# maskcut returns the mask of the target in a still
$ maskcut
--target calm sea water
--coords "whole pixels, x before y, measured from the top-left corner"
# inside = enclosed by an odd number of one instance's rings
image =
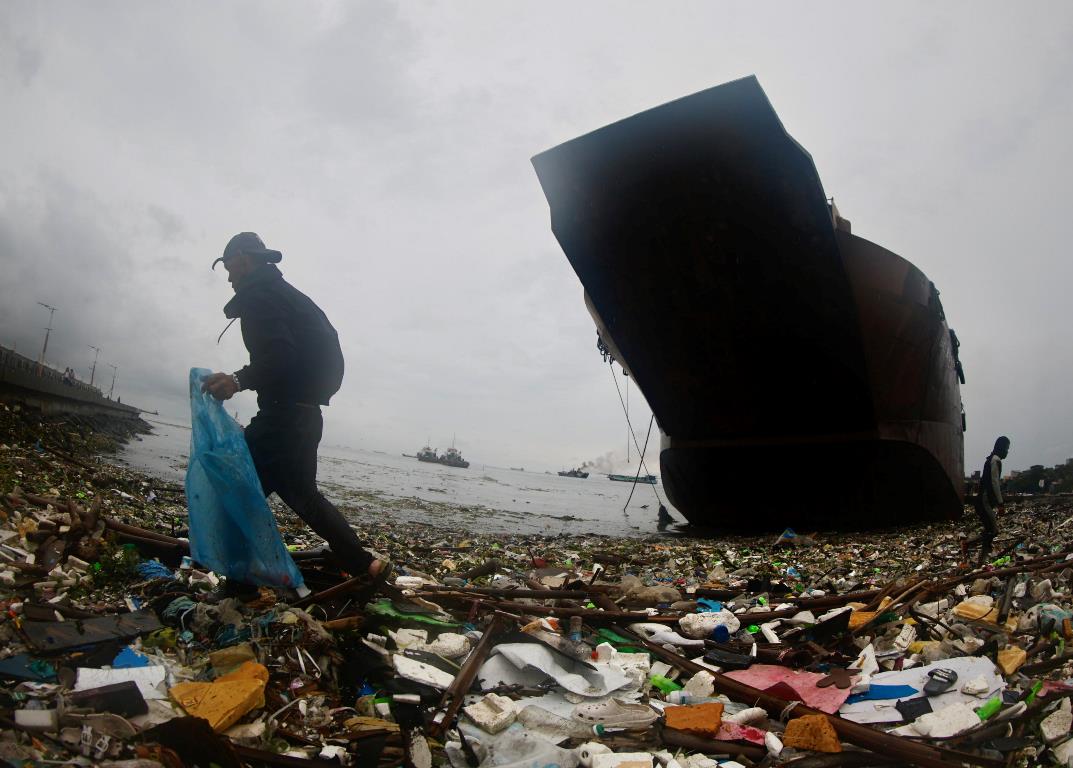
[[[632,484],[611,481],[601,474],[584,479],[473,464],[467,469],[452,468],[378,451],[321,447],[318,472],[321,490],[357,521],[388,518],[425,523],[448,529],[506,533],[574,534],[595,533],[609,535],[643,536],[655,533],[658,498],[666,500],[662,487],[638,484],[627,511],[623,512]],[[156,420],[153,433],[130,443],[118,454],[117,462],[177,483],[183,483],[190,439],[190,428]]]

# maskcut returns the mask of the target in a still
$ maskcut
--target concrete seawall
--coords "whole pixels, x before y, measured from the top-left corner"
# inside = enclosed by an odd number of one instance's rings
[[[84,415],[98,415],[113,418],[137,420],[141,411],[134,407],[113,401],[103,396],[99,389],[73,379],[65,379],[62,373],[46,366],[39,366],[36,362],[0,346],[0,401],[21,404],[52,414],[70,413]]]

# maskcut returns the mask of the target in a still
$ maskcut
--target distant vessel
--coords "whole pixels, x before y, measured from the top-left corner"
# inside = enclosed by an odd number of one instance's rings
[[[459,450],[455,448],[452,441],[452,447],[448,449],[443,455],[439,455],[437,450],[426,444],[413,458],[429,463],[437,463],[452,467],[463,468],[468,468],[471,464],[463,458]]]
[[[628,482],[635,482],[635,476],[630,475],[612,474],[608,474],[607,478],[613,481]],[[657,483],[657,477],[653,475],[641,475],[636,477],[636,482],[654,485]]]
[[[462,468],[468,468],[470,465],[469,461],[464,460],[459,450],[453,447],[446,450],[444,455],[439,458],[439,462],[447,466]]]
[[[557,475],[561,476],[585,479],[589,477],[589,473],[579,468],[576,468],[568,471],[559,471]]]

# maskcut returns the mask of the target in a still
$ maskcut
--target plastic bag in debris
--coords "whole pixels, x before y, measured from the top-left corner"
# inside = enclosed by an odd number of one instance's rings
[[[230,579],[259,585],[289,587],[305,592],[302,576],[284,545],[272,513],[266,501],[241,428],[211,395],[201,392],[202,380],[212,372],[206,369],[193,368],[189,379],[192,414],[192,438],[186,481],[186,491],[189,507],[191,552],[194,559]]]

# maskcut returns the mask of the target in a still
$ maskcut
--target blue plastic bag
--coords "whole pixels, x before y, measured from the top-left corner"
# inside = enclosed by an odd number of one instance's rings
[[[194,559],[227,578],[247,583],[279,587],[290,587],[306,593],[301,574],[284,545],[274,518],[265,498],[241,428],[224,410],[220,402],[201,390],[202,380],[212,372],[206,369],[193,368],[189,379],[192,414],[191,448],[185,486],[189,508],[191,554]]]

